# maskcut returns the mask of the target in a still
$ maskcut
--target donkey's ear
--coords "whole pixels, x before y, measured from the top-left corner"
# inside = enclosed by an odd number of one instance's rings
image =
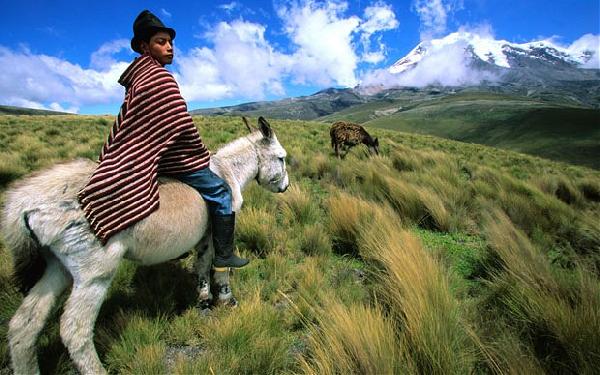
[[[261,116],[258,119],[259,127],[260,125],[260,130],[264,137],[267,138],[271,138],[273,134],[270,124]]]
[[[247,118],[244,116],[242,116],[242,119],[245,125],[249,131],[249,132],[253,132],[253,129],[252,128],[248,122]]]

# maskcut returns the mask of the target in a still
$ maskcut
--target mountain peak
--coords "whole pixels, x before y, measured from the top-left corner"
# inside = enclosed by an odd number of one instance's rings
[[[389,67],[388,71],[393,74],[399,74],[410,70],[429,56],[433,55],[449,48],[462,50],[470,59],[476,59],[500,68],[508,69],[522,66],[524,58],[540,61],[552,64],[572,65],[574,67],[583,67],[592,57],[594,52],[586,50],[575,51],[557,45],[549,40],[545,40],[519,44],[495,39],[490,34],[480,34],[467,31],[457,31],[442,38],[421,42],[410,52]]]

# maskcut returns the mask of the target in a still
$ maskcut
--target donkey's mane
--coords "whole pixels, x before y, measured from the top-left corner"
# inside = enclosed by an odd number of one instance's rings
[[[260,131],[256,131],[246,136],[238,138],[224,145],[218,149],[214,154],[222,157],[226,157],[237,153],[241,150],[250,146],[260,141],[263,136]]]

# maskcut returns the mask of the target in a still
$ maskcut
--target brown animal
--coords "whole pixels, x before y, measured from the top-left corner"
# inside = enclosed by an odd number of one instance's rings
[[[331,145],[337,157],[342,157],[340,151],[340,147],[346,148],[346,155],[350,148],[355,146],[361,143],[366,145],[370,153],[379,155],[379,145],[378,138],[373,139],[363,127],[357,124],[343,121],[339,121],[334,123],[330,129]]]

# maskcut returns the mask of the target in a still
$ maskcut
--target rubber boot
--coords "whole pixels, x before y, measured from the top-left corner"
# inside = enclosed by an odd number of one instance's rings
[[[248,264],[249,260],[241,258],[234,254],[233,253],[233,246],[235,222],[235,212],[230,215],[213,215],[212,220],[212,227],[213,243],[215,251],[215,257],[212,265],[217,268],[227,267],[236,268],[240,268]]]

